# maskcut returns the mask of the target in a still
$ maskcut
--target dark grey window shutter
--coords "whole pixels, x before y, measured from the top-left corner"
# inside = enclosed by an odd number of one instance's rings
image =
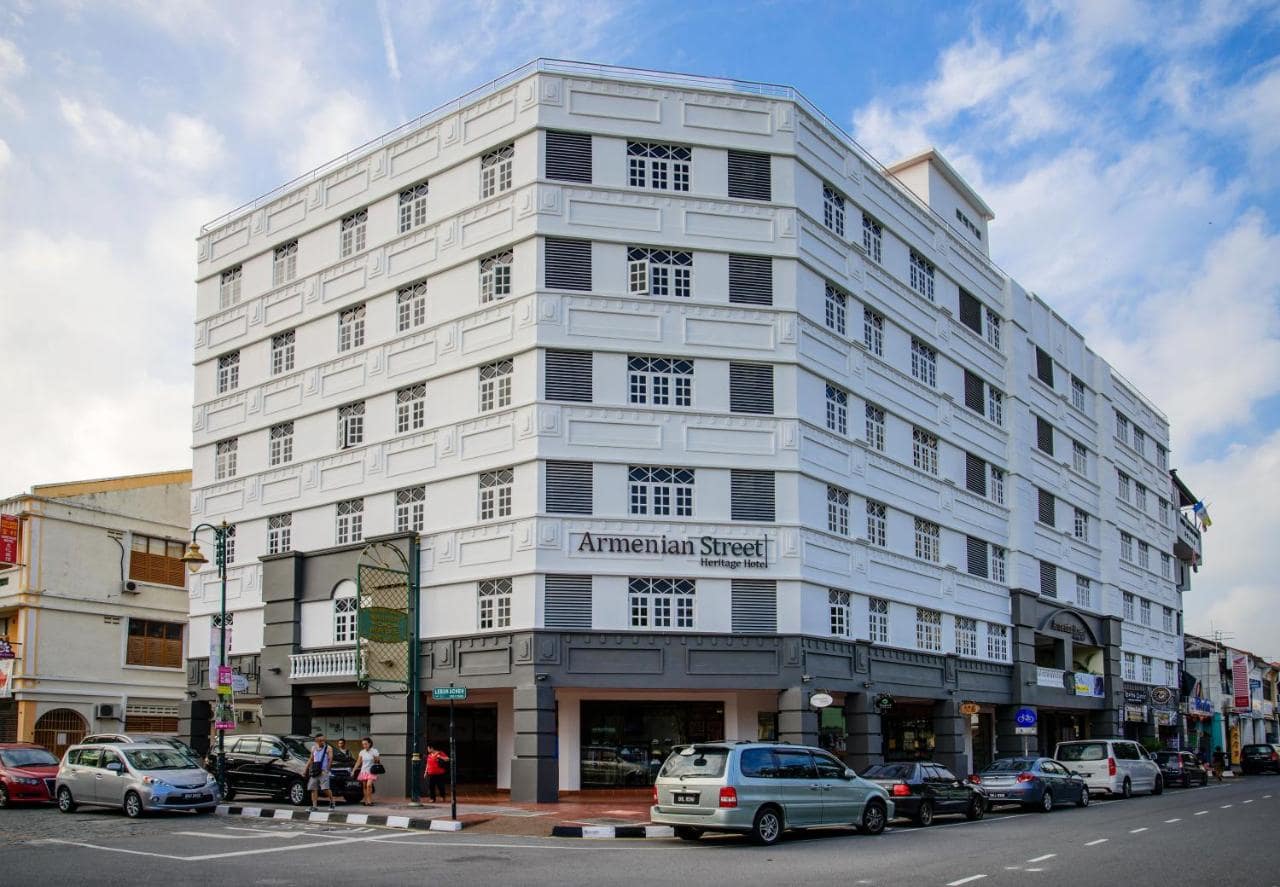
[[[773,366],[766,364],[743,364],[731,363],[729,368],[730,372],[730,411],[739,413],[772,414],[774,410],[774,401]]]
[[[1036,359],[1037,377],[1048,386],[1052,388],[1054,384],[1053,364],[1052,359],[1049,354],[1037,346],[1036,351]]]
[[[1057,569],[1054,564],[1044,561],[1039,561],[1040,575],[1041,595],[1057,599]]]
[[[591,241],[548,238],[545,242],[545,264],[544,275],[546,288],[589,291],[592,287],[592,266]]]
[[[776,582],[771,580],[731,580],[731,628],[734,633],[744,633],[761,632],[772,633],[777,631],[777,591]]]
[[[578,402],[591,402],[593,398],[593,386],[592,351],[570,351],[548,350],[546,354],[545,367],[545,396],[547,400]]]
[[[593,499],[593,462],[547,461],[546,466],[546,509],[547,513],[566,514],[591,514]]]
[[[588,183],[592,183],[592,140],[590,134],[546,131],[546,178],[556,180]]]
[[[984,383],[981,377],[965,369],[964,374],[964,383],[965,387],[964,394],[966,407],[980,414],[985,415]]]
[[[544,626],[549,629],[588,630],[592,629],[592,576],[546,575],[544,589]]]
[[[985,461],[970,453],[966,453],[966,488],[970,491],[982,496],[986,497],[986,489],[987,467]]]
[[[967,539],[967,570],[969,574],[985,578],[988,577],[987,543],[983,540],[970,536]]]
[[[1040,417],[1036,417],[1037,445],[1038,448],[1049,455],[1053,455],[1054,451],[1053,426],[1046,420]]]
[[[1049,526],[1055,526],[1056,521],[1055,512],[1055,499],[1052,493],[1044,490],[1038,490],[1038,515],[1041,522]]]
[[[774,473],[770,471],[735,469],[731,471],[731,520],[775,521],[775,488]]]
[[[729,303],[773,305],[772,258],[764,256],[729,255]]]
[[[772,199],[771,188],[771,158],[769,154],[763,154],[730,150],[728,154],[728,196],[734,198],[761,200],[768,201]]]
[[[962,323],[978,334],[982,334],[982,307],[981,302],[965,290],[959,289],[959,317]]]

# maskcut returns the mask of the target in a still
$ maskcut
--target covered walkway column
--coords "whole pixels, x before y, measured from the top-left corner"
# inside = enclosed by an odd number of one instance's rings
[[[513,689],[514,753],[511,765],[511,801],[516,802],[550,803],[558,801],[558,770],[555,695],[554,687],[539,683]]]

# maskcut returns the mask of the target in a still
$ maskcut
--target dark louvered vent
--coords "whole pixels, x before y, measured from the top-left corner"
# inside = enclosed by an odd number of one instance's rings
[[[982,496],[986,497],[986,485],[987,469],[985,461],[970,453],[966,453],[966,488],[970,491]]]
[[[772,414],[774,410],[773,366],[766,364],[742,364],[730,363],[730,411],[739,413]]]
[[[771,188],[771,155],[751,152],[728,151],[728,195],[733,198],[749,199],[768,201],[772,199]]]
[[[1036,419],[1037,443],[1037,447],[1042,451],[1049,455],[1053,455],[1054,451],[1054,443],[1053,426],[1046,420],[1037,416]]]
[[[733,469],[731,473],[731,519],[736,520],[767,521],[775,521],[775,497],[774,474],[770,471]]]
[[[772,258],[759,256],[729,255],[729,303],[773,305]]]
[[[980,301],[964,289],[959,289],[959,317],[962,323],[980,335],[982,331],[982,306]]]
[[[772,633],[777,631],[777,593],[776,582],[771,580],[731,580],[731,628],[734,633]]]
[[[593,498],[593,465],[589,462],[549,461],[546,464],[546,512],[557,514],[591,514]]]
[[[1055,526],[1055,498],[1052,493],[1041,489],[1038,492],[1038,515],[1041,522],[1049,526]]]
[[[545,580],[544,611],[544,626],[549,629],[588,630],[592,629],[592,576],[560,575],[546,575]]]
[[[980,539],[971,536],[967,538],[967,572],[972,575],[979,576],[984,578],[988,577],[987,543]]]
[[[964,374],[965,389],[964,394],[966,407],[982,415],[985,415],[984,383],[981,377],[965,369]]]
[[[1057,569],[1054,564],[1044,561],[1039,561],[1041,593],[1043,597],[1057,598]]]
[[[1053,361],[1049,354],[1037,346],[1036,351],[1036,357],[1037,377],[1052,389],[1054,385]]]
[[[546,354],[545,369],[545,396],[547,400],[578,402],[592,402],[593,396],[592,352],[586,351],[568,351],[548,350]]]
[[[589,134],[548,131],[546,135],[546,178],[556,180],[588,183],[592,183],[592,140]]]
[[[588,291],[592,288],[592,261],[590,241],[547,238],[545,242],[545,286],[550,289],[562,289]]]

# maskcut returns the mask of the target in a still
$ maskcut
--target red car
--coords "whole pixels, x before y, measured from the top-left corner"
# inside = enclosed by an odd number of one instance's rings
[[[0,808],[7,807],[14,803],[23,802],[48,803],[54,801],[54,785],[60,761],[43,747],[28,743],[0,743]]]

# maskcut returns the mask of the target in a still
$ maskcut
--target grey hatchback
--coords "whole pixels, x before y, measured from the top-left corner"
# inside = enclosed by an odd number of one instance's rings
[[[62,813],[73,813],[79,805],[119,807],[132,819],[154,810],[194,810],[201,813],[212,812],[221,798],[213,776],[201,768],[196,761],[177,749],[159,744],[73,745],[65,754],[56,778],[55,798]]]
[[[857,776],[855,772],[824,749],[777,743],[739,742],[711,742],[674,749],[660,771],[653,787],[652,823],[674,826],[677,837],[694,841],[706,832],[732,832],[748,834],[757,844],[776,844],[785,829],[832,826],[855,827],[869,834],[880,834],[895,811],[886,789]]]

